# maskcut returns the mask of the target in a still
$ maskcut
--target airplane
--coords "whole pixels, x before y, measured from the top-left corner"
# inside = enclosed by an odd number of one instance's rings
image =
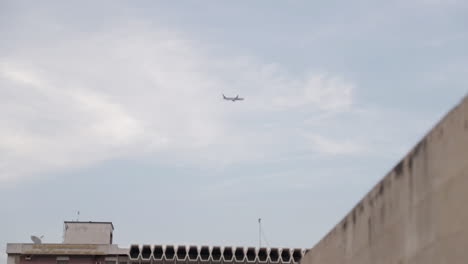
[[[240,98],[238,94],[236,97],[226,97],[223,93],[223,99],[225,100],[229,100],[233,102],[237,101],[241,101],[245,99],[244,98]]]

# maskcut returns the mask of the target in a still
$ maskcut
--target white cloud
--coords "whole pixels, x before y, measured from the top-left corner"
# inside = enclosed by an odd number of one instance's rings
[[[364,145],[354,141],[351,139],[342,140],[324,136],[316,134],[311,134],[307,136],[309,139],[313,149],[319,153],[328,155],[355,154],[365,153],[368,152],[368,148]]]
[[[16,82],[22,83],[27,85],[31,85],[36,87],[40,87],[41,83],[37,76],[29,72],[19,70],[6,64],[0,64],[0,73],[6,78]]]
[[[95,91],[84,89],[59,89],[36,77],[28,71],[15,68],[10,66],[2,68],[1,74],[7,78],[3,83],[6,88],[2,93],[4,100],[1,116],[4,121],[0,126],[0,154],[5,157],[4,162],[0,167],[0,180],[9,179],[45,169],[71,167],[115,156],[120,148],[136,144],[140,139],[143,129],[139,121],[133,117],[120,105],[110,101]]]
[[[321,110],[330,111],[342,111],[350,109],[353,101],[352,96],[354,85],[351,83],[346,81],[339,77],[328,74],[318,73],[313,74],[309,74],[305,79],[298,83],[291,85],[297,85],[298,87],[291,94],[290,90],[288,94],[276,97],[275,100],[278,106],[296,107],[305,106],[314,106]]]
[[[50,48],[50,42],[44,43],[37,42],[35,47],[0,56],[0,85],[5,88],[0,89],[0,117],[3,121],[0,125],[0,181],[16,179],[52,170],[85,166],[102,160],[135,155],[161,153],[165,159],[223,164],[264,157],[274,148],[275,136],[272,130],[255,132],[256,128],[235,120],[246,120],[254,113],[274,111],[293,111],[298,107],[310,107],[312,111],[331,112],[346,110],[352,105],[352,94],[354,85],[332,74],[291,74],[279,65],[259,62],[247,57],[211,57],[207,51],[209,47],[201,47],[172,32],[153,28],[150,32],[140,25],[132,25],[117,31],[99,32],[61,39]],[[245,102],[233,104],[219,100],[222,93],[239,93],[247,97]]]

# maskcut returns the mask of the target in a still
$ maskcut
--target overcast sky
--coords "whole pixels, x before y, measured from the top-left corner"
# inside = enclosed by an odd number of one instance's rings
[[[468,5],[466,1],[413,0],[383,1],[45,1],[0,1],[0,248],[4,253],[6,242],[28,242],[31,234],[44,235],[44,242],[61,242],[63,220],[79,220],[114,221],[116,243],[247,245],[258,245],[257,218],[262,217],[266,243],[272,246],[311,247],[335,225],[380,178],[384,176],[435,123],[468,92]],[[241,95],[245,101],[235,103],[222,100],[222,93],[228,96]]]

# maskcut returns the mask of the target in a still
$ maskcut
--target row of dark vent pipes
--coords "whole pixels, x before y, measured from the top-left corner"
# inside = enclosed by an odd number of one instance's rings
[[[198,262],[224,262],[247,263],[299,263],[307,250],[297,248],[293,249],[287,248],[268,248],[264,247],[260,248],[250,247],[225,247],[215,246],[211,247],[207,246],[189,246],[181,245],[177,246],[169,245],[131,245],[128,253],[130,260],[139,261],[171,261],[195,263]]]

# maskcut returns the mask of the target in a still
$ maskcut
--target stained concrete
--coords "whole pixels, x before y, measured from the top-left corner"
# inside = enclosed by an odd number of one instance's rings
[[[468,264],[468,96],[445,116],[358,204],[314,247],[302,259],[301,264],[445,264]]]
[[[64,244],[112,244],[113,230],[114,228],[112,222],[89,222],[69,221],[65,221],[64,224]]]

